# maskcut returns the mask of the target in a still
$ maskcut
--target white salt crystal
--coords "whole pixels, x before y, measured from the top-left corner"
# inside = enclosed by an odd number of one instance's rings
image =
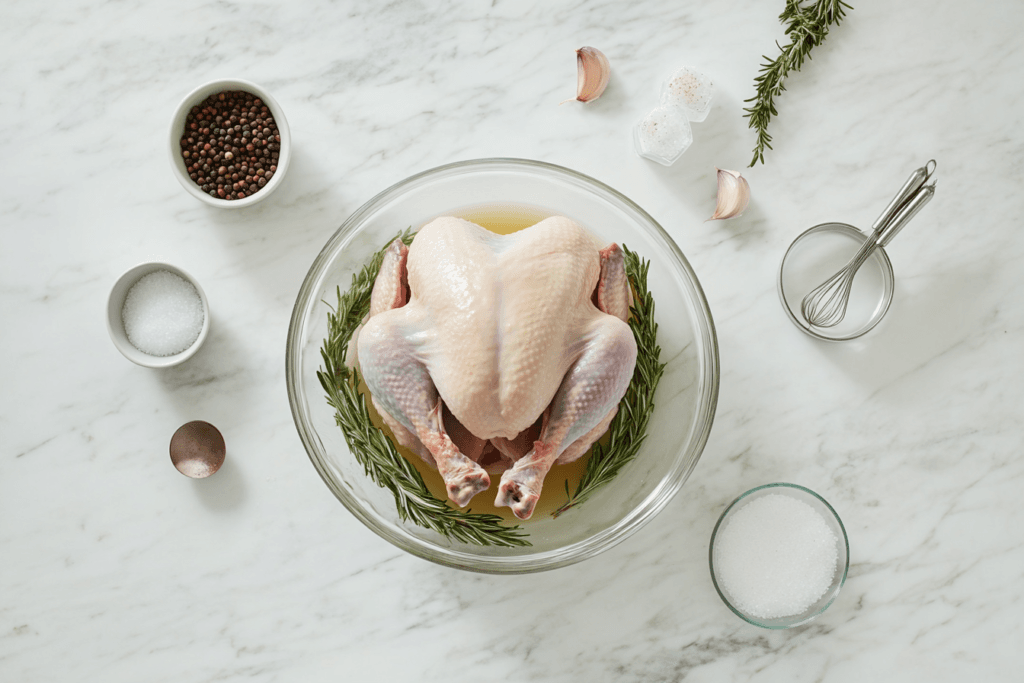
[[[768,494],[753,500],[736,510],[717,535],[715,567],[719,583],[738,609],[754,618],[769,619],[796,615],[805,611],[825,594],[833,581],[838,561],[838,539],[821,515],[807,503],[779,494]]]
[[[684,112],[680,107],[662,105],[652,110],[634,129],[634,139],[637,152],[642,156],[667,166],[675,162],[691,144],[693,139],[691,128]]]
[[[713,83],[707,76],[692,67],[683,67],[663,84],[660,105],[651,111],[634,129],[635,148],[639,155],[667,166],[671,165],[692,145],[693,137],[690,122],[700,122],[706,120],[713,96]]]
[[[703,122],[707,117],[713,96],[713,85],[711,80],[701,72],[691,67],[684,67],[665,83],[662,93],[662,104],[679,106],[683,109],[688,119],[693,122]]]
[[[139,350],[153,356],[167,356],[179,353],[189,348],[196,340],[201,332],[205,317],[200,296],[192,284],[178,275],[166,270],[158,270],[144,276],[129,289],[122,310],[122,319],[128,340]]]

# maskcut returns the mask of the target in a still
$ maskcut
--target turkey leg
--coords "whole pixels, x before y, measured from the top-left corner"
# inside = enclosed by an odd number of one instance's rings
[[[460,452],[445,430],[442,417],[442,401],[425,365],[416,359],[416,350],[404,331],[411,328],[406,319],[407,285],[406,261],[408,249],[400,240],[395,240],[387,250],[371,296],[371,313],[357,340],[359,360],[364,378],[379,412],[395,433],[400,442],[423,454],[423,448],[428,451],[444,480],[449,499],[459,507],[465,507],[475,494],[489,487],[490,479],[485,470]]]

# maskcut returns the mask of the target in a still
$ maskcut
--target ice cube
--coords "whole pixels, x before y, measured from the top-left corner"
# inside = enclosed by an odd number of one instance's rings
[[[664,85],[662,92],[661,103],[665,105],[673,105],[681,107],[686,113],[687,118],[693,122],[701,122],[705,120],[708,114],[713,96],[713,83],[706,75],[691,67],[683,67],[672,76]]]
[[[671,165],[686,151],[693,141],[692,131],[684,110],[677,106],[669,106],[661,105],[652,110],[634,129],[634,139],[636,150],[639,155],[667,166]]]

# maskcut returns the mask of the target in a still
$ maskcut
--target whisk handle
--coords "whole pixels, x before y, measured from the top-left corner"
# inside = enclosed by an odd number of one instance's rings
[[[871,227],[874,234],[878,235],[883,231],[886,225],[892,221],[900,209],[904,207],[913,196],[933,174],[937,164],[934,160],[930,160],[926,165],[913,172],[896,195]]]
[[[923,188],[907,203],[899,211],[889,224],[880,233],[876,241],[879,246],[885,247],[896,235],[933,197],[935,185],[933,184]]]

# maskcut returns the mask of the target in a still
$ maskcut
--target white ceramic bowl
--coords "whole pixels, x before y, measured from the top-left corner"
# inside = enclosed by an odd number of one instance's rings
[[[283,180],[289,165],[291,150],[290,130],[282,108],[269,92],[255,83],[238,79],[222,79],[208,82],[198,87],[184,97],[176,110],[169,129],[169,150],[172,168],[176,177],[188,193],[207,204],[220,208],[243,208],[264,200],[274,192]],[[187,116],[190,110],[211,95],[230,90],[242,90],[257,96],[267,105],[277,125],[281,137],[279,157],[275,173],[265,186],[248,197],[236,200],[226,200],[206,194],[189,176],[185,162],[182,156],[181,141]]]
[[[693,471],[708,437],[717,401],[719,376],[717,341],[709,309],[697,278],[674,241],[649,214],[617,191],[583,174],[550,164],[522,159],[485,159],[448,164],[407,178],[371,199],[345,221],[316,258],[299,291],[289,329],[286,354],[286,380],[293,417],[310,460],[339,501],[373,531],[405,551],[443,565],[487,573],[526,573],[552,569],[590,558],[628,537],[661,511]],[[526,207],[534,215],[563,215],[575,219],[605,242],[619,242],[651,262],[647,283],[655,301],[661,362],[668,364],[657,388],[646,438],[635,459],[585,503],[555,518],[537,513],[523,524],[530,547],[482,547],[454,541],[400,518],[392,492],[375,485],[352,454],[317,377],[331,303],[336,303],[338,287],[345,291],[368,259],[404,228],[417,229],[438,215],[471,215],[483,207]],[[557,495],[564,482],[549,479],[544,485]]]
[[[117,280],[108,297],[107,316],[107,328],[115,347],[127,358],[138,365],[151,368],[165,368],[177,365],[192,357],[202,345],[208,336],[211,322],[209,304],[205,293],[198,281],[185,271],[175,266],[160,262],[148,262],[136,266],[128,270]],[[199,335],[190,347],[179,353],[167,356],[154,356],[139,350],[129,340],[123,323],[122,312],[128,292],[142,277],[159,270],[166,270],[181,277],[193,285],[201,300],[204,314],[204,319]]]

